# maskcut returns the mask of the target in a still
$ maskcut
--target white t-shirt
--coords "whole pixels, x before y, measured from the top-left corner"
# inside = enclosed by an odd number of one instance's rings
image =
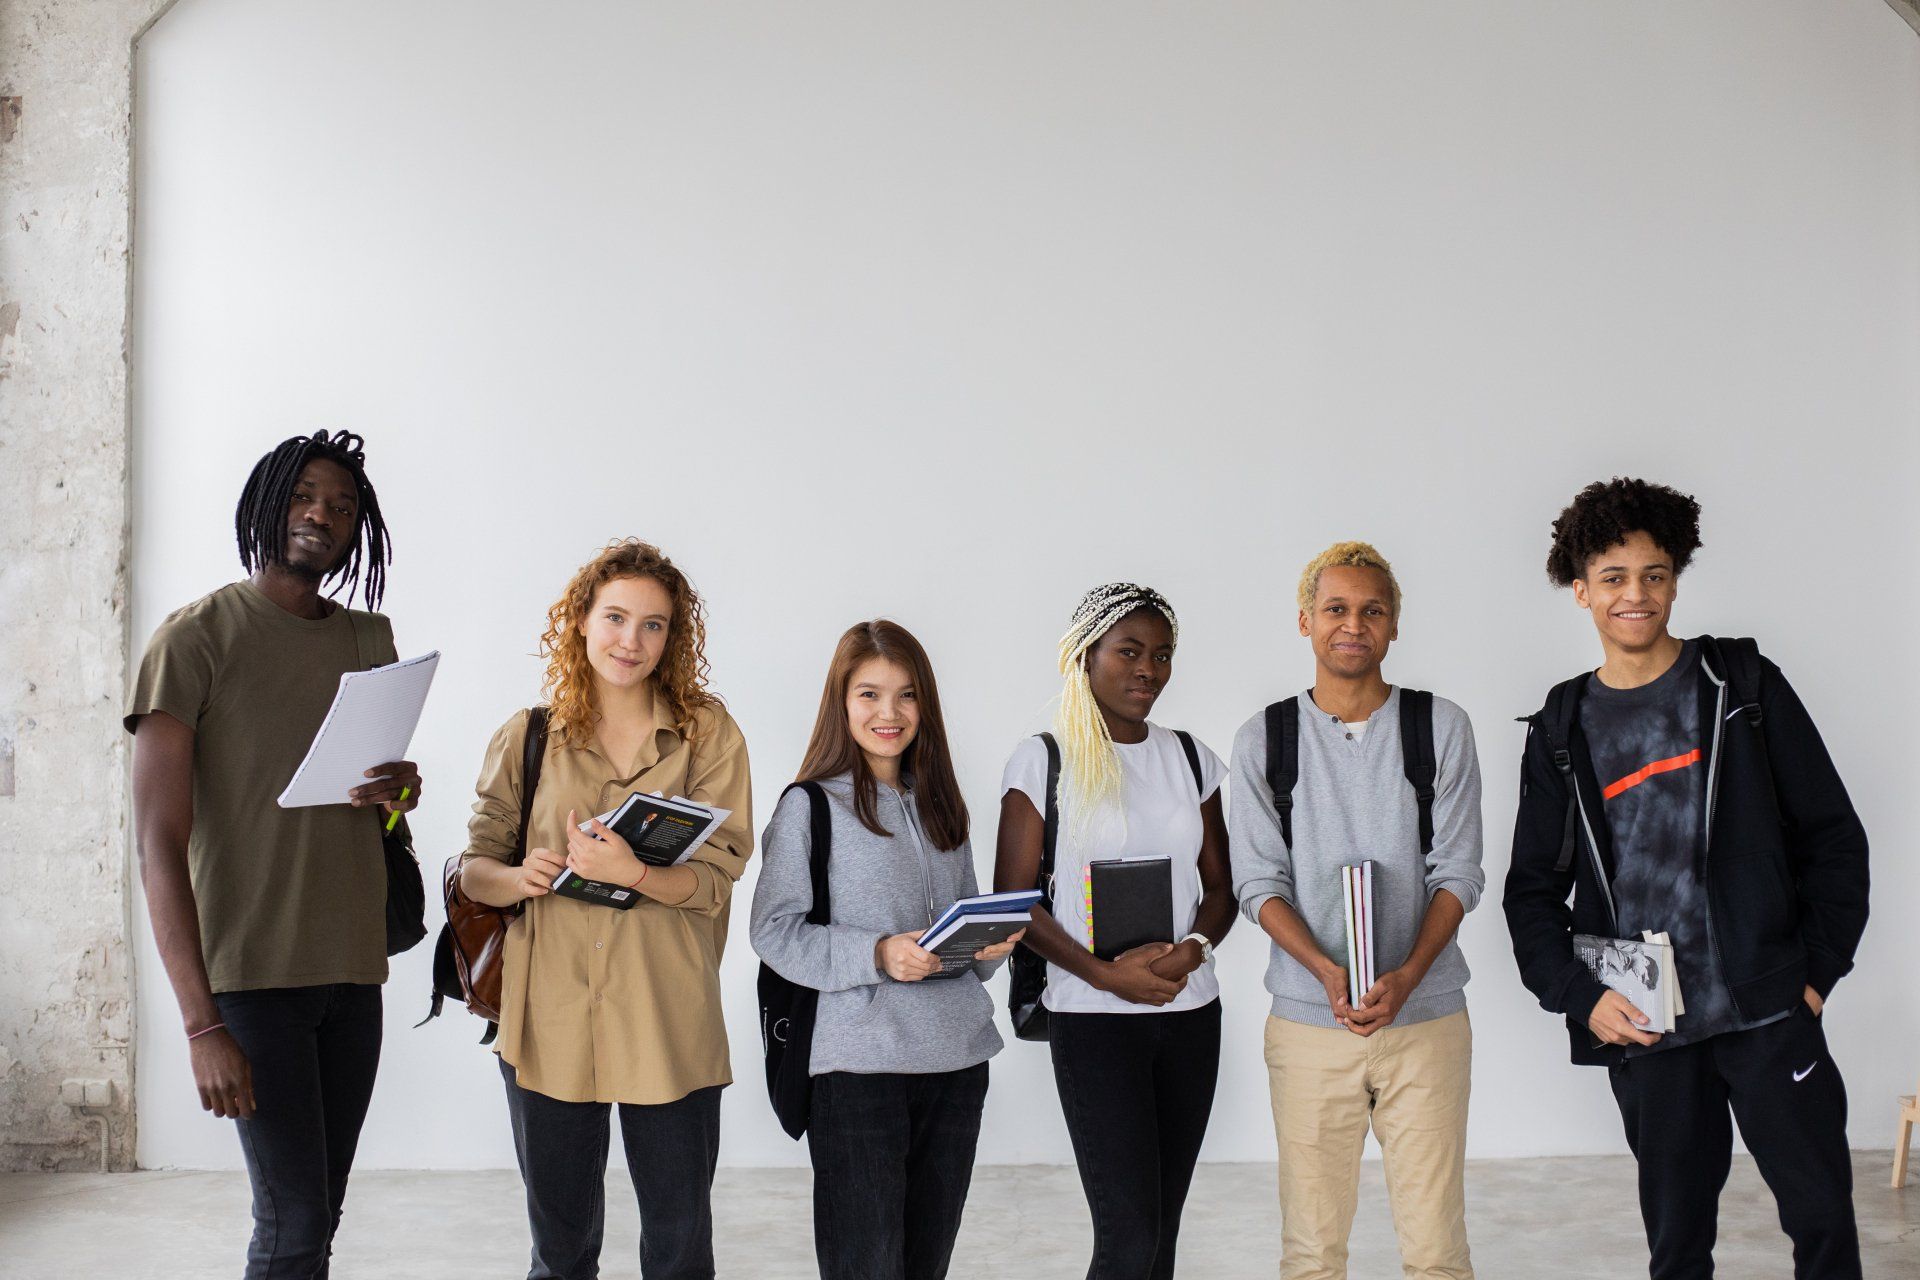
[[[1192,931],[1201,893],[1198,862],[1203,836],[1200,803],[1217,793],[1228,768],[1205,744],[1194,738],[1203,781],[1197,795],[1192,770],[1176,733],[1150,723],[1147,740],[1136,744],[1115,743],[1123,771],[1124,812],[1101,814],[1082,836],[1077,837],[1068,784],[1062,778],[1055,874],[1054,915],[1068,935],[1084,947],[1091,939],[1083,889],[1086,862],[1104,858],[1162,855],[1171,857],[1175,940]],[[1136,1004],[1099,990],[1050,963],[1044,1005],[1056,1012],[1146,1013],[1195,1009],[1217,998],[1220,990],[1211,962],[1192,972],[1182,993],[1166,1006]],[[1045,743],[1031,736],[1014,749],[1003,774],[1002,794],[1019,789],[1044,816],[1046,805],[1047,762]]]

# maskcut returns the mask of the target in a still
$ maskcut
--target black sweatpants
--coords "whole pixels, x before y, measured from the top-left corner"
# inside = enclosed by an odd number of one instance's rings
[[[814,1171],[815,1249],[822,1280],[942,1280],[946,1276],[968,1193],[988,1081],[988,1065],[984,1063],[950,1072],[919,1074],[833,1072],[814,1077],[807,1137]]]
[[[1173,1012],[1113,1013],[1050,1013],[1050,1043],[1058,1090],[1092,1218],[1095,1249],[1087,1280],[1169,1280],[1173,1275],[1181,1216],[1211,1112],[1218,1071],[1222,1008],[1216,999],[1198,1008]]]
[[[1611,1083],[1639,1169],[1640,1202],[1650,1247],[1652,1280],[1703,1280],[1712,1276],[1718,1200],[1730,1169],[1733,1120],[1777,1202],[1780,1222],[1791,1241],[1798,1280],[1859,1280],[1861,1269],[1846,1128],[1847,1104],[1843,1082],[1816,1016],[1801,1002],[1789,1017],[1766,1025],[1628,1059],[1611,1069]]]

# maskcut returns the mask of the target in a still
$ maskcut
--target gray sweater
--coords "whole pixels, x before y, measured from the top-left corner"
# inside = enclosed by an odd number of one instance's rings
[[[1256,714],[1240,728],[1233,746],[1230,803],[1231,859],[1237,900],[1257,927],[1261,905],[1277,895],[1297,910],[1323,953],[1344,963],[1345,929],[1340,866],[1374,860],[1376,974],[1398,967],[1409,956],[1431,896],[1442,887],[1471,912],[1483,891],[1481,789],[1471,724],[1460,707],[1437,696],[1432,703],[1437,770],[1433,851],[1422,861],[1416,799],[1403,774],[1399,719],[1400,692],[1397,686],[1358,739],[1348,740],[1346,727],[1314,704],[1310,692],[1300,693],[1298,777],[1294,790],[1291,852],[1283,840],[1266,775],[1267,749],[1264,712]],[[1265,980],[1276,1018],[1335,1028],[1324,989],[1304,967],[1273,943]],[[1404,1026],[1464,1009],[1468,968],[1456,940],[1448,943],[1394,1021]]]
[[[878,786],[876,812],[891,836],[874,835],[856,817],[850,774],[823,781],[833,829],[828,869],[832,921],[822,926],[805,920],[812,906],[809,803],[803,791],[789,790],[776,808],[761,840],[762,860],[751,912],[750,939],[754,951],[788,980],[820,991],[809,1073],[938,1073],[969,1067],[991,1058],[1004,1044],[993,1022],[993,1004],[982,983],[999,962],[982,965],[956,978],[904,983],[889,978],[875,966],[875,944],[887,935],[925,928],[955,900],[978,893],[970,841],[949,852],[935,849],[922,830],[911,792]]]

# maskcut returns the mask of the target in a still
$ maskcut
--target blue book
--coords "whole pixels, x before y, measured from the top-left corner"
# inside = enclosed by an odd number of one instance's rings
[[[955,977],[972,969],[975,955],[980,949],[1003,942],[1030,924],[1032,907],[1040,901],[1041,894],[1037,889],[968,897],[955,902],[917,939],[919,946],[941,958],[943,969],[926,980]]]

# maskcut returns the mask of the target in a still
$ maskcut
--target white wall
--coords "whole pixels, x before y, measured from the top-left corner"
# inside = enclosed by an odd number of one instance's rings
[[[1818,716],[1876,843],[1876,921],[1829,1020],[1863,1146],[1888,1142],[1893,1094],[1920,1070],[1920,1026],[1900,918],[1920,889],[1912,783],[1914,487],[1920,344],[1920,47],[1879,0],[1665,4],[616,4],[183,3],[146,39],[141,64],[134,632],[236,575],[229,510],[249,464],[278,438],[324,426],[362,430],[398,548],[389,601],[403,652],[447,653],[416,747],[430,786],[416,828],[431,863],[461,849],[469,787],[491,728],[535,695],[540,615],[569,572],[609,536],[639,533],[669,548],[710,600],[714,676],[751,742],[762,816],[798,762],[832,641],[847,623],[884,612],[916,630],[937,661],[987,876],[999,765],[1054,693],[1053,643],[1080,592],[1115,576],[1158,585],[1182,613],[1184,644],[1162,715],[1224,751],[1244,717],[1311,678],[1290,602],[1299,563],[1335,537],[1374,539],[1401,571],[1408,607],[1389,675],[1459,700],[1475,717],[1485,773],[1490,899],[1464,926],[1477,1042],[1474,1155],[1623,1150],[1604,1076],[1568,1066],[1563,1031],[1519,987],[1499,909],[1523,715],[1553,681],[1597,660],[1590,624],[1541,572],[1549,521],[1582,482],[1646,473],[1701,496],[1707,544],[1681,595],[1683,628],[1760,635]],[[429,949],[394,965],[385,1056],[362,1165],[470,1167],[511,1163],[498,1081],[464,1012],[420,1030]],[[193,1107],[176,1013],[141,924],[140,1155],[146,1165],[232,1166],[232,1136]],[[1228,1034],[1207,1158],[1266,1160],[1272,1149],[1259,1041],[1265,941],[1242,922],[1222,950]],[[724,973],[739,1086],[727,1094],[724,1161],[745,1166],[804,1160],[772,1124],[761,1087],[745,912],[749,872]],[[996,1062],[982,1161],[1068,1159],[1045,1050],[1014,1044]]]

